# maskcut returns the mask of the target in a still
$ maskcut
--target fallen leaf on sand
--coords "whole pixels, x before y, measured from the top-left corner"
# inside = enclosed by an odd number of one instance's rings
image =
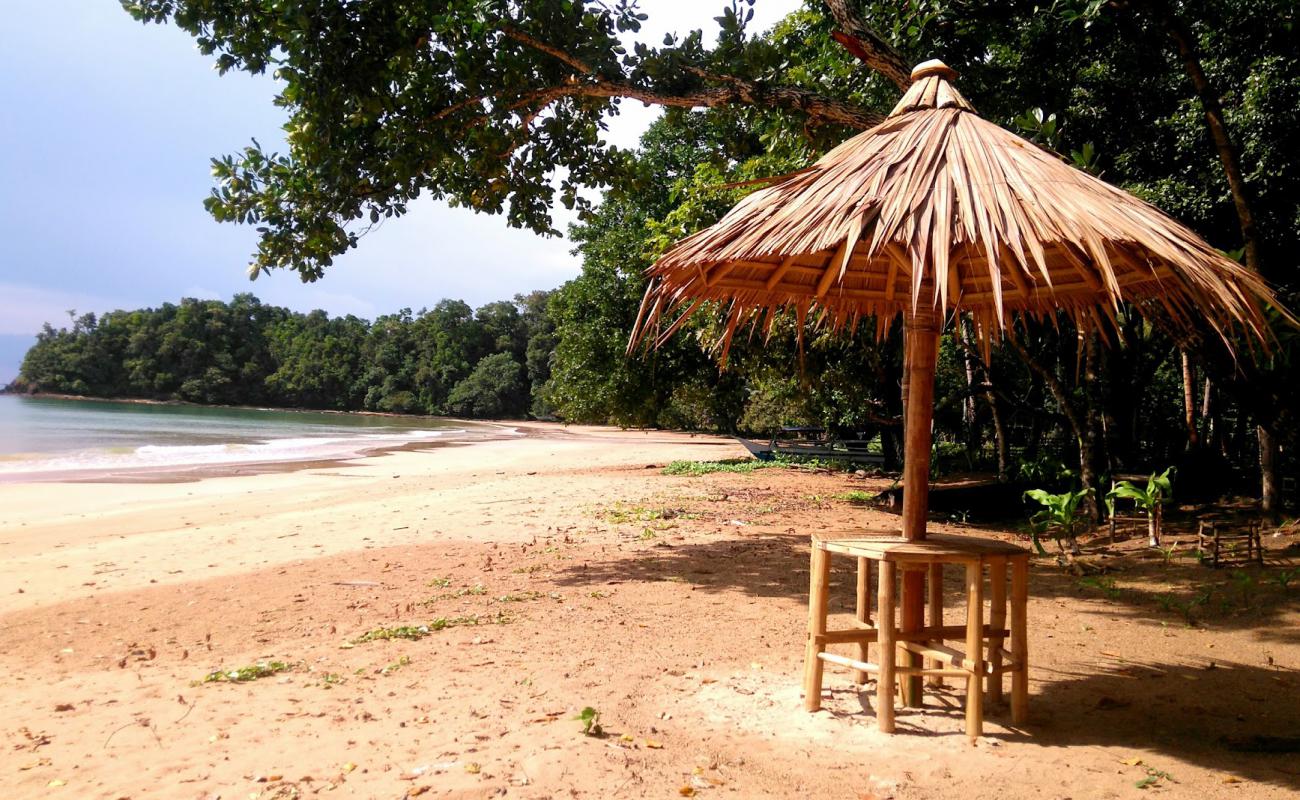
[[[649,739],[645,739],[645,746],[650,749],[663,749],[663,744],[655,740]]]
[[[75,708],[74,704],[70,703],[60,703],[54,707],[54,712],[65,712],[74,710]]]
[[[430,787],[426,785],[421,785],[419,786],[412,786],[407,792],[405,796],[408,798],[422,795],[429,791]]]
[[[1235,776],[1229,775],[1225,775],[1220,777],[1220,782],[1226,784],[1235,784],[1243,782],[1241,779]]]
[[[353,771],[357,768],[357,764],[350,762],[343,764],[342,769],[344,773],[349,773]]]
[[[55,779],[47,782],[47,787],[51,788],[55,788],[59,787],[64,786],[66,782],[60,779]]]
[[[691,797],[696,795],[696,790],[690,786],[684,785],[679,788],[678,793],[680,796],[687,797]]]
[[[1139,765],[1143,763],[1143,759],[1139,757],[1132,757],[1130,758],[1121,760],[1120,764],[1121,763],[1130,766],[1135,766]]]

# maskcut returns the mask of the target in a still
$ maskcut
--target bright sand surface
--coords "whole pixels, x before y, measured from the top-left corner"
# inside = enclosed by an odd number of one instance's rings
[[[685,477],[662,474],[670,460],[735,458],[744,452],[729,439],[529,424],[527,438],[380,456],[299,471],[152,484],[37,484],[0,486],[0,699],[4,704],[0,798],[578,797],[1117,798],[1137,796],[1139,780],[1170,797],[1294,797],[1300,781],[1294,756],[1234,752],[1219,737],[1294,736],[1300,728],[1296,591],[1274,587],[1265,571],[1244,603],[1232,578],[1180,560],[1166,567],[1139,546],[1089,546],[1116,568],[1091,585],[1036,557],[1031,576],[1031,724],[1011,728],[1005,707],[989,707],[985,738],[972,747],[961,733],[961,689],[945,686],[920,710],[900,709],[895,737],[875,730],[874,686],[859,694],[844,671],[828,668],[823,712],[806,714],[800,702],[809,532],[860,524],[886,525],[897,519],[835,498],[888,487],[889,480],[779,469]],[[202,683],[207,674],[275,660],[292,669],[247,683]],[[1173,604],[1212,584],[1217,592],[1191,627]],[[836,565],[832,612],[847,612],[854,581],[848,565]],[[431,627],[423,639],[358,641],[367,631]],[[604,737],[583,736],[575,717],[587,705],[599,710]],[[1290,533],[1268,540],[1272,564],[1285,564],[1296,537]],[[935,530],[1012,538],[1005,530],[936,523]],[[960,616],[954,575],[948,605]]]
[[[514,541],[535,536],[540,526],[523,518],[539,514],[539,505],[590,498],[592,492],[616,491],[621,475],[617,468],[675,459],[731,458],[745,454],[738,444],[724,439],[657,432],[629,432],[597,428],[534,424],[523,426],[532,436],[420,451],[401,451],[333,466],[181,482],[0,484],[0,584],[24,590],[0,594],[0,613],[84,595],[235,574],[308,557],[319,557],[357,549],[412,544],[450,536],[475,541]],[[578,466],[588,471],[614,467],[608,476],[585,475],[581,483],[555,479]],[[514,525],[492,524],[504,517],[519,521]]]

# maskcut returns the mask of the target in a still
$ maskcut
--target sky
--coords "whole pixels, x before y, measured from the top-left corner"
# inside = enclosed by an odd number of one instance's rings
[[[536,289],[551,289],[577,274],[579,265],[568,242],[507,227],[502,217],[486,216],[421,198],[407,214],[363,238],[360,247],[339,258],[321,281],[304,285],[293,272],[275,271],[250,284],[245,271],[257,242],[252,227],[215,223],[201,205],[211,186],[209,158],[238,150],[254,137],[271,149],[282,149],[284,112],[272,105],[273,80],[236,73],[219,76],[188,35],[172,27],[136,24],[113,0],[50,0],[25,6],[23,14],[0,15],[0,271],[0,387],[16,376],[22,356],[43,324],[66,325],[69,309],[81,313],[154,306],[188,297],[228,299],[237,292],[252,291],[264,301],[304,311],[316,308],[368,318],[404,307],[430,307],[443,297],[462,299],[475,306]],[[641,0],[650,21],[637,38],[654,44],[668,31],[713,30],[725,0]],[[627,102],[610,124],[609,141],[631,147],[659,111]],[[798,0],[758,0],[750,30],[761,31],[798,6]]]

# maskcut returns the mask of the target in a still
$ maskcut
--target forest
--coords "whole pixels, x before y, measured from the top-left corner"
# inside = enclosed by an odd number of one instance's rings
[[[295,51],[278,68],[286,84],[290,156],[266,154],[258,146],[213,161],[218,183],[207,205],[217,220],[264,224],[253,273],[294,268],[307,280],[323,279],[335,255],[365,243],[357,225],[404,213],[408,200],[423,191],[549,235],[555,197],[582,213],[569,231],[582,274],[558,288],[475,309],[452,300],[367,321],[263,306],[252,295],[77,318],[67,329],[46,328],[26,358],[14,390],[244,404],[559,420],[765,434],[782,425],[810,424],[877,437],[891,461],[899,456],[901,352],[899,323],[869,321],[850,336],[812,327],[796,338],[794,318],[779,320],[777,334],[735,342],[725,368],[717,362],[720,310],[704,308],[662,348],[626,352],[645,282],[641,274],[672,242],[715,221],[761,179],[799,169],[888,110],[898,95],[890,65],[938,55],[960,73],[959,85],[981,114],[1163,209],[1271,281],[1294,310],[1300,285],[1300,153],[1289,143],[1300,122],[1300,62],[1294,5],[1281,0],[1184,2],[951,4],[917,0],[852,4],[884,39],[854,49],[843,44],[845,4],[812,2],[767,32],[748,31],[745,1],[724,10],[719,41],[709,47],[698,34],[666,38],[662,47],[622,48],[617,35],[640,24],[636,5],[530,2],[504,8],[497,28],[459,5],[436,19],[373,19],[350,57]],[[943,463],[1012,477],[1104,487],[1107,476],[1177,467],[1181,491],[1262,490],[1266,510],[1277,510],[1296,468],[1297,332],[1279,322],[1272,351],[1238,357],[1209,338],[1176,340],[1129,308],[1119,310],[1119,342],[1077,333],[1067,321],[1024,321],[985,360],[961,319],[949,320],[940,355],[935,436]],[[170,20],[192,32],[222,68],[261,72],[291,31],[248,33],[218,10],[157,0],[129,6],[144,21]],[[622,100],[661,104],[667,109],[632,152],[605,145],[599,120]],[[455,64],[420,60],[409,47],[410,29],[422,24],[463,49]],[[322,39],[355,23],[352,4],[317,19]],[[411,72],[426,97],[390,96],[393,69]],[[467,84],[485,88],[477,103],[456,98]],[[393,108],[444,109],[409,120]],[[583,187],[600,189],[599,203],[584,203]]]
[[[547,292],[537,292],[473,309],[461,301],[445,300],[414,314],[408,308],[370,321],[351,316],[331,317],[320,309],[306,314],[263,304],[253,294],[238,294],[229,302],[188,298],[156,308],[75,316],[70,326],[58,330],[47,324],[26,356],[12,391],[48,392],[107,398],[141,398],[211,404],[506,418],[549,415],[542,393],[548,376],[555,331],[546,313]]]

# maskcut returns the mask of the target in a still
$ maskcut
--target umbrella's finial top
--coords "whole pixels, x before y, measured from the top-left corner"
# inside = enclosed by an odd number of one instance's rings
[[[914,83],[926,77],[933,75],[937,75],[948,81],[956,80],[957,76],[957,72],[938,59],[932,59],[921,63],[914,67],[910,76]]]
[[[973,108],[950,82],[957,78],[957,72],[938,59],[931,59],[916,66],[911,72],[912,84],[904,96],[891,112],[891,117],[909,112],[929,109],[954,108],[974,112]]]

